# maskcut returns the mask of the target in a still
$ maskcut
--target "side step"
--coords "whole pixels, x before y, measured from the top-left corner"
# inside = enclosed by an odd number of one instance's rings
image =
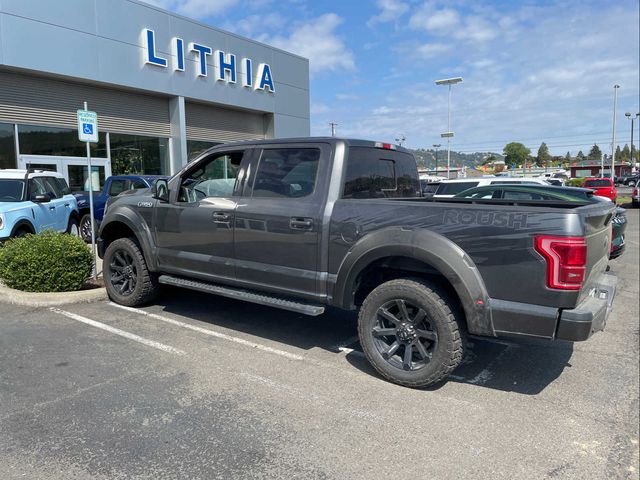
[[[255,293],[250,291],[231,287],[217,285],[195,280],[182,278],[169,275],[161,275],[158,283],[175,286],[189,289],[258,304],[282,309],[311,316],[317,316],[323,314],[325,309],[323,306],[312,304],[302,303],[272,295]]]

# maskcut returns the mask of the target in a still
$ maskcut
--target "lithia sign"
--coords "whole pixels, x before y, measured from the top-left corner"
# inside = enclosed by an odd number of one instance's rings
[[[221,50],[213,51],[211,47],[192,42],[185,50],[185,43],[183,39],[175,37],[171,40],[173,63],[172,67],[174,71],[185,72],[185,51],[191,52],[196,58],[196,72],[199,77],[208,77],[208,58],[213,55],[215,70],[216,80],[235,84],[238,76],[240,76],[243,87],[275,93],[275,88],[270,66],[265,63],[259,63],[254,75],[253,61],[249,58],[241,58],[242,71],[238,71],[238,66],[235,55]],[[157,53],[155,32],[150,29],[143,29],[142,34],[145,45],[144,63],[163,68],[169,68],[169,60]]]

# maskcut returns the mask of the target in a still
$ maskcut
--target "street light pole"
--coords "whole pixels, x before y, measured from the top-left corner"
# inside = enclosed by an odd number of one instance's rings
[[[435,150],[435,174],[437,177],[438,173],[438,148],[441,147],[441,144],[433,144],[433,146]]]
[[[459,83],[463,81],[463,77],[453,77],[455,78],[444,79],[435,81],[436,85],[448,85],[448,111],[447,132],[441,135],[441,137],[447,137],[447,178],[450,179],[450,167],[451,139],[454,135],[451,129],[451,88],[453,84]]]
[[[334,137],[336,136],[336,127],[339,125],[335,122],[330,122],[329,124],[331,128],[331,136]]]
[[[636,113],[635,117],[631,115],[631,113],[626,111],[625,115],[627,118],[631,120],[631,128],[630,151],[630,162],[633,170],[634,168],[635,170],[634,153],[634,119],[640,117],[640,112]]]
[[[621,85],[615,84],[613,88],[614,88],[614,96],[613,115],[612,138],[612,146],[611,169],[611,178],[615,183],[615,160],[616,138],[616,118],[617,96],[617,92]],[[604,169],[602,172],[602,178],[604,178]]]

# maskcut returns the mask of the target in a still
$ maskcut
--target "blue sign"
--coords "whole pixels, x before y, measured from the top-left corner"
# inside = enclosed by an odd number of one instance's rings
[[[82,126],[83,133],[89,135],[93,135],[93,125],[91,124],[83,123]]]
[[[82,142],[89,142],[98,143],[98,134],[97,115],[95,112],[86,110],[77,110],[78,139]]]
[[[192,42],[189,46],[188,50],[195,58],[197,64],[196,75],[202,77],[208,77],[208,58],[213,55],[216,81],[235,84],[238,74],[236,58],[234,54],[219,50],[214,51],[208,46]],[[265,63],[259,63],[254,76],[253,61],[249,58],[243,58],[239,63],[245,70],[241,73],[243,87],[275,93],[275,86],[270,66]],[[168,68],[168,59],[158,55],[155,33],[152,29],[143,29],[143,35],[146,46],[145,63],[162,68]],[[174,59],[173,64],[173,71],[185,72],[185,44],[183,38],[172,38],[170,50]]]

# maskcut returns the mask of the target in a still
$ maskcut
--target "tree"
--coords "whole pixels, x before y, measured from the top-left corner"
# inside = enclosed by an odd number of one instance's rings
[[[600,149],[597,144],[594,144],[589,153],[588,157],[590,160],[599,161],[602,159],[602,153]]]
[[[503,150],[503,154],[505,157],[505,163],[513,167],[524,163],[531,152],[526,146],[521,143],[517,142],[511,142],[505,146]]]
[[[542,142],[538,150],[537,157],[537,163],[542,166],[547,166],[548,164],[551,160],[551,155],[549,154],[549,150],[545,142]]]
[[[615,158],[618,159],[620,158],[621,154],[621,150],[619,144],[616,148],[615,153]]]
[[[626,143],[624,147],[622,150],[620,159],[623,160],[628,161],[630,158],[630,151],[628,143],[627,145]]]
[[[481,165],[487,165],[497,160],[497,157],[494,155],[492,154],[488,156],[482,161]]]
[[[582,151],[580,150],[577,155],[576,158],[579,162],[580,161],[584,160],[585,157]]]
[[[573,160],[572,159],[571,155],[569,151],[568,150],[567,152],[564,159],[565,162],[569,163]]]

